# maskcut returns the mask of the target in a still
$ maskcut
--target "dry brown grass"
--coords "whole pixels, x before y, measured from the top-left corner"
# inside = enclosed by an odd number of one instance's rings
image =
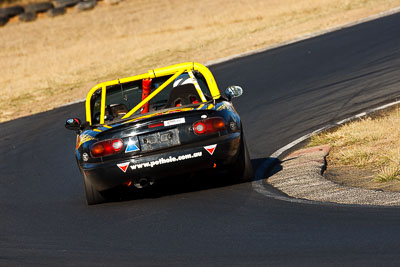
[[[400,121],[400,108],[396,108],[395,110],[373,119],[369,117],[364,119],[352,122],[341,127],[337,130],[333,132],[329,132],[314,136],[311,140],[310,145],[327,144],[331,144],[333,148],[328,158],[328,166],[336,167],[345,166],[350,166],[364,169],[367,168],[373,170],[375,174],[375,180],[382,182],[396,180],[400,180],[400,133],[399,129]]]
[[[30,23],[12,22],[0,29],[0,106],[0,122],[53,108],[84,97],[90,88],[98,82],[145,72],[149,69],[186,61],[194,61],[203,62],[279,43],[313,32],[349,22],[396,7],[400,4],[400,0],[240,0],[233,1],[219,0],[185,1],[177,0],[133,0],[124,2],[116,6],[99,6],[92,11],[81,13],[70,11],[66,15],[55,18],[42,18]]]

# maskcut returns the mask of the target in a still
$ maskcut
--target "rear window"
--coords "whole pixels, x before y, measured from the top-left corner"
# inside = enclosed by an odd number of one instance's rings
[[[142,101],[142,80],[137,81],[110,86],[106,88],[106,100],[105,121],[111,121],[122,118],[129,111]],[[187,74],[183,74],[165,88],[149,101],[149,112],[157,111],[171,107],[171,96],[172,98],[171,92],[172,88],[177,87],[189,82],[184,80],[189,76]],[[99,90],[92,96],[91,106],[92,121],[96,124],[100,122],[101,96],[101,90]],[[194,72],[197,81],[206,99],[207,100],[211,99],[211,95],[205,79],[200,73]],[[155,90],[172,76],[166,76],[152,79],[151,84],[151,93]],[[141,108],[133,115],[141,113]],[[189,104],[186,102],[182,102],[183,106]]]

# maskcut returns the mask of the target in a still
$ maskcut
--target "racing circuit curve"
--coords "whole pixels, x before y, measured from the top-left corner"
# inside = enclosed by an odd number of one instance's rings
[[[0,264],[99,265],[271,265],[380,265],[393,266],[400,264],[400,231],[398,225],[400,218],[399,208],[385,208],[330,205],[323,204],[317,205],[282,201],[257,193],[250,183],[227,185],[209,178],[192,181],[181,181],[162,187],[148,196],[141,195],[126,201],[88,207],[83,198],[81,179],[73,158],[74,136],[63,128],[64,118],[76,116],[83,118],[83,104],[79,103],[40,114],[0,124],[1,139],[0,210]],[[399,97],[400,69],[400,13],[389,16],[293,44],[215,65],[210,67],[222,89],[234,83],[243,86],[245,94],[234,103],[243,120],[253,165],[256,169],[273,151],[312,131],[370,108],[390,102]]]

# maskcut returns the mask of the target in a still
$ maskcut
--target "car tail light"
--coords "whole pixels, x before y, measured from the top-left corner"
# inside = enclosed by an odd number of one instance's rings
[[[221,118],[210,118],[204,120],[198,121],[193,124],[193,128],[194,132],[198,135],[208,134],[218,132],[226,129],[225,121]]]
[[[93,157],[101,157],[110,155],[115,154],[121,151],[124,145],[122,140],[120,139],[114,139],[110,140],[107,140],[98,142],[92,145],[91,149],[91,153]]]
[[[154,128],[164,126],[164,123],[160,122],[162,123],[157,123],[148,125],[148,128]]]

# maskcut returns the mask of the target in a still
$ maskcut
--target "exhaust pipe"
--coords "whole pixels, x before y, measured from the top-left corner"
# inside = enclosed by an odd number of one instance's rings
[[[150,186],[154,184],[154,180],[150,178],[143,177],[143,178],[136,179],[134,182],[134,186],[137,188],[141,189],[142,188],[146,188],[144,187]]]

